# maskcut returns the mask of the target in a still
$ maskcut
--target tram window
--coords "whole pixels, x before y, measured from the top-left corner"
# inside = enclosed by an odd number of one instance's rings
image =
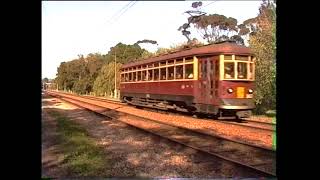
[[[129,81],[132,81],[132,73],[128,73],[129,75],[129,79],[128,77]]]
[[[218,61],[216,61],[216,67],[215,65],[216,69],[215,67],[215,72],[216,74],[215,75],[218,79],[219,73],[219,65],[220,65]]]
[[[180,65],[175,67],[176,69],[176,79],[182,79],[183,77],[183,65]]]
[[[249,79],[253,79],[253,63],[249,63]]]
[[[124,74],[121,74],[121,82],[124,82],[125,78],[124,80]]]
[[[148,73],[148,81],[152,81],[153,79],[153,70],[149,70],[147,71]]]
[[[153,68],[153,64],[148,64],[148,68]]]
[[[128,73],[125,73],[125,82],[129,82],[129,80]]]
[[[154,79],[155,81],[159,80],[159,69],[154,69]]]
[[[169,60],[168,63],[168,65],[170,65],[174,64],[174,60]]]
[[[161,63],[160,61],[160,66],[165,66],[166,65],[166,61],[162,61]]]
[[[172,66],[173,67],[168,67],[168,80],[173,80],[174,78],[174,67]]]
[[[161,68],[160,71],[160,80],[166,80],[166,68]]]
[[[248,61],[248,56],[235,56],[235,60]]]
[[[206,79],[207,73],[207,60],[204,60],[203,62],[203,66],[202,67],[204,68],[202,69],[204,78]]]
[[[234,77],[234,63],[232,62],[225,62],[224,65],[224,78],[229,79],[233,79]]]
[[[238,67],[237,65],[238,71],[238,77],[236,78],[241,79],[247,79],[247,63],[242,62],[238,62]]]
[[[142,81],[146,81],[146,71],[142,71]]]
[[[177,59],[175,63],[176,64],[178,64],[183,63],[183,59]]]
[[[193,74],[193,64],[186,64],[185,67],[185,78],[188,79],[193,79],[194,75]]]
[[[136,72],[133,72],[133,81],[134,81],[138,80],[136,78]]]
[[[190,57],[185,59],[185,63],[192,62],[193,62],[193,57]]]
[[[137,76],[137,81],[141,81],[141,71],[137,71],[138,75]]]
[[[210,75],[213,76],[214,68],[214,63],[211,61],[210,65],[211,64],[210,68],[211,67],[210,71]]]
[[[232,55],[224,55],[224,60],[232,60]]]
[[[153,66],[155,67],[159,67],[159,62],[156,62],[156,64],[155,62]]]

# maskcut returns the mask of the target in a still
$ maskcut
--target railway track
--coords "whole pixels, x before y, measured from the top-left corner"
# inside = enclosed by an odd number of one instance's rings
[[[254,120],[242,119],[239,121],[240,120],[228,119],[221,119],[217,120],[214,120],[214,121],[219,123],[230,124],[239,126],[251,129],[257,129],[263,131],[272,132],[272,133],[276,131],[276,124],[267,122],[258,121]],[[82,96],[74,94],[62,92],[61,93],[89,99],[96,100],[119,105],[128,106],[126,103],[123,103],[119,101],[107,99],[102,97],[86,96]],[[187,114],[185,113],[169,112],[162,110],[155,109],[144,107],[143,108],[143,109],[148,111],[160,113],[165,114],[172,114],[178,116],[183,116]],[[212,118],[204,117],[199,119],[209,120],[213,120]]]
[[[237,165],[245,167],[257,172],[259,175],[270,177],[276,177],[276,172],[275,151],[260,147],[242,143],[216,136],[209,135],[188,129],[174,126],[159,122],[152,119],[142,117],[114,110],[95,104],[82,101],[81,100],[63,96],[55,93],[48,93],[49,95],[54,96],[68,102],[113,119],[116,119],[135,127],[183,145],[228,161]]]
[[[258,121],[244,120],[233,120],[235,119],[229,120],[220,120],[216,122],[225,123],[236,125],[245,127],[250,128],[257,129],[265,131],[269,131],[274,132],[276,131],[276,125],[272,123],[262,122]]]

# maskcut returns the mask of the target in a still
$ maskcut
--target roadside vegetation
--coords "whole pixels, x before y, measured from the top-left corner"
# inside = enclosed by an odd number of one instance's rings
[[[64,155],[64,158],[62,166],[71,176],[85,176],[89,177],[98,176],[108,176],[108,169],[110,166],[106,160],[106,155],[101,147],[96,144],[93,138],[89,137],[88,133],[85,129],[68,118],[59,113],[55,111],[50,111],[49,114],[56,119],[57,123],[57,130],[59,137],[60,147]]]

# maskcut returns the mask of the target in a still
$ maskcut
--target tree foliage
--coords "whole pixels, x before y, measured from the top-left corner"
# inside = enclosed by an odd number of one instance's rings
[[[114,74],[114,68],[110,69],[106,69],[107,65],[111,64],[115,61],[120,64],[126,63],[130,61],[134,61],[141,58],[143,54],[148,54],[147,50],[141,48],[136,42],[134,45],[128,45],[119,43],[115,46],[110,48],[110,50],[107,54],[103,55],[96,53],[90,53],[85,57],[82,55],[78,55],[78,58],[68,62],[62,62],[58,68],[57,76],[55,80],[60,90],[71,90],[77,93],[82,94],[91,92],[95,91],[98,92],[110,92],[110,88],[114,86],[114,84],[110,78],[108,73]],[[149,40],[144,40],[139,43],[145,43]],[[105,67],[104,71],[101,71],[102,67]],[[148,43],[154,43],[153,41]],[[104,75],[108,75],[108,76],[104,77]],[[93,88],[95,84],[95,90]],[[108,88],[105,87],[108,86]]]
[[[255,100],[257,107],[257,112],[260,113],[264,112],[269,109],[275,109],[276,103],[276,20],[275,5],[269,1],[264,0],[259,9],[259,15],[256,17],[254,22],[252,21],[251,23],[256,23],[257,32],[251,35],[250,36],[250,47],[253,51],[257,57],[256,64],[256,89]]]
[[[253,31],[248,28],[247,24],[238,24],[237,19],[218,14],[208,14],[199,10],[202,5],[202,2],[194,2],[191,7],[197,10],[186,11],[185,13],[189,14],[188,22],[179,27],[179,29],[189,42],[191,41],[191,32],[189,28],[194,27],[201,36],[201,37],[207,41],[207,43],[212,43],[229,40],[235,41],[238,44],[244,45],[244,41],[242,36],[245,36]]]
[[[120,63],[117,63],[115,68],[115,63],[114,62],[110,62],[112,63],[105,64],[102,68],[98,76],[94,82],[93,87],[93,93],[94,91],[96,95],[101,96],[105,94],[105,93],[109,95],[110,94],[114,92],[114,88],[115,88],[114,84],[115,80],[115,70],[116,68],[117,74],[117,89],[119,89],[119,85],[120,81],[119,76],[120,78],[120,72],[119,72],[121,65]]]
[[[83,55],[79,55],[79,58],[68,62],[62,62],[58,68],[57,79],[56,77],[56,82],[58,85],[59,89],[67,90],[71,90],[81,94],[92,91],[92,89],[93,83],[99,72],[105,60],[104,59],[102,55],[97,53],[95,54],[90,53],[85,59]]]
[[[113,62],[115,61],[115,57],[116,55],[116,60],[117,62],[122,64],[133,61],[136,61],[142,57],[142,55],[146,50],[141,48],[137,43],[133,45],[128,45],[120,43],[118,43],[115,47],[111,47],[110,50],[107,55],[107,63]]]
[[[49,79],[45,77],[46,78],[43,78],[42,82],[44,83],[48,83],[49,81]]]

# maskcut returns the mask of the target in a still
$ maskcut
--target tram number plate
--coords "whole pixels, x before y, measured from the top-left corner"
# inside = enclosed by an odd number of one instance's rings
[[[237,98],[244,98],[245,92],[244,91],[244,87],[237,87]]]

